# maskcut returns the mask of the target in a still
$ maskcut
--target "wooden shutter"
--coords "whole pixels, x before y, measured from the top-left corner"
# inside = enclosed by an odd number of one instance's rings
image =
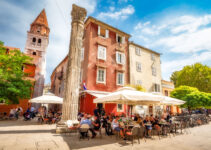
[[[106,47],[103,47],[104,56],[104,60],[106,60]]]
[[[98,35],[100,35],[100,26],[98,26]]]
[[[118,52],[116,52],[116,62],[119,63],[118,60]]]
[[[118,34],[116,32],[116,42],[118,42]]]
[[[125,58],[126,58],[124,53],[123,55],[122,53],[122,61],[123,59],[122,64],[125,64],[125,60],[126,62]]]
[[[122,44],[126,43],[125,42],[125,37],[122,37]]]
[[[109,38],[109,30],[106,30],[106,38]]]
[[[101,57],[100,54],[101,56],[101,46],[98,45],[98,59],[102,58]]]

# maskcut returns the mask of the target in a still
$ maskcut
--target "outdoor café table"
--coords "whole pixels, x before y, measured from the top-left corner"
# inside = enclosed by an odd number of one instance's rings
[[[134,125],[132,124],[128,124],[124,126],[127,128],[125,129],[130,129],[134,127]]]

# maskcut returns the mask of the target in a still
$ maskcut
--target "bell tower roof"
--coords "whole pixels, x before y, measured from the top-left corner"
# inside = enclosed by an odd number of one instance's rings
[[[46,13],[44,8],[33,22],[32,24],[36,24],[43,25],[47,27],[48,27],[48,23]]]
[[[30,33],[34,33],[46,36],[50,35],[49,34],[50,30],[48,26],[48,23],[46,13],[44,8],[32,23],[30,29],[29,33],[30,31]]]

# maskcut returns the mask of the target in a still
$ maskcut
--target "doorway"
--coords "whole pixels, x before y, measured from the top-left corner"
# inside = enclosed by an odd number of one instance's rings
[[[102,109],[103,107],[103,103],[97,103],[97,107],[99,108],[99,113],[101,114]]]

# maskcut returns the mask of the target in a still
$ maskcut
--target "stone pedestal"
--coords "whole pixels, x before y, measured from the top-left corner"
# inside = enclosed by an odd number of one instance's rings
[[[65,87],[64,98],[62,110],[62,118],[61,123],[60,121],[57,125],[56,133],[66,132],[66,127],[65,122],[68,120],[72,120],[76,121],[77,120],[78,108],[79,95],[80,79],[81,59],[82,40],[84,32],[84,20],[86,16],[87,13],[85,9],[77,6],[74,3],[72,6],[72,10],[71,14],[72,18],[71,31],[71,36],[69,49],[68,62],[66,78]]]

